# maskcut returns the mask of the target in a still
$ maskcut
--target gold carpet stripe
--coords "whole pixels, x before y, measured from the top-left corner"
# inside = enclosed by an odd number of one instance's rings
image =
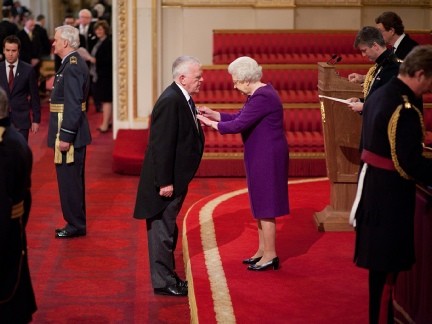
[[[218,248],[213,219],[213,213],[216,207],[223,202],[234,197],[248,192],[247,188],[236,190],[222,195],[210,201],[203,206],[199,212],[200,231],[206,266],[210,284],[216,317],[216,322],[226,324],[236,323],[236,320],[227,282],[220,255]],[[187,229],[186,222],[189,212],[194,207],[195,203],[188,211],[184,218],[183,235],[183,251],[187,277],[189,285],[189,302],[191,310],[191,323],[199,323],[198,310],[196,304],[196,298],[193,287],[193,273],[190,265],[189,252],[187,241],[187,231],[192,229]],[[315,178],[289,181],[288,184],[297,184],[322,181],[327,181],[327,178]]]
[[[199,215],[201,238],[205,258],[205,262],[209,278],[217,324],[218,323],[228,323],[226,324],[236,323],[236,321],[227,282],[218,248],[215,232],[214,224],[212,215],[216,207],[223,202],[235,196],[242,194],[247,193],[247,189],[241,189],[220,196],[210,201],[200,210]]]

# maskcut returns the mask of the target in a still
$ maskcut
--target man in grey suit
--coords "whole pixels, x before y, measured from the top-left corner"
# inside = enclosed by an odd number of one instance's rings
[[[191,96],[197,93],[203,80],[201,64],[196,58],[188,56],[181,56],[174,61],[172,71],[174,82],[166,88],[157,101],[152,111],[149,142],[146,152],[139,183],[134,215],[138,219],[146,219],[151,276],[152,286],[156,295],[186,296],[188,292],[187,282],[180,279],[176,274],[174,256],[178,235],[178,229],[176,219],[187,193],[188,187],[197,170],[202,157],[204,146],[204,136],[200,124],[196,118],[196,110]]]
[[[59,55],[62,60],[61,65],[56,73],[51,95],[50,110],[50,119],[48,133],[48,146],[54,148],[54,161],[56,170],[62,210],[66,225],[62,228],[56,229],[55,238],[70,238],[86,235],[86,215],[84,174],[85,168],[86,148],[91,142],[91,136],[86,113],[86,101],[90,84],[89,77],[89,71],[86,63],[76,51],[79,46],[79,32],[75,27],[65,25],[56,28],[53,45],[55,54]]]
[[[8,97],[11,123],[24,137],[28,141],[30,131],[34,134],[38,132],[41,116],[40,100],[36,75],[33,67],[29,64],[19,59],[19,55],[21,47],[20,39],[14,35],[10,35],[5,38],[3,42],[3,52],[6,60],[0,63],[0,85],[5,91]]]

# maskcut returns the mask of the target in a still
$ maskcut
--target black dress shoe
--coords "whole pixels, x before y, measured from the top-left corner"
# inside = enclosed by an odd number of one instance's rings
[[[66,230],[66,227],[62,227],[64,228],[59,228],[55,229],[55,233],[58,233],[63,231]]]
[[[86,234],[86,232],[84,231],[79,231],[71,232],[65,229],[62,230],[57,232],[56,231],[55,237],[58,238],[71,238],[85,236]]]
[[[188,294],[188,288],[186,287],[180,286],[177,284],[172,284],[174,285],[169,285],[163,288],[154,288],[154,294],[159,295],[178,296],[187,296]]]
[[[180,279],[181,278],[177,275],[178,274],[174,272],[174,275],[173,275],[176,281],[176,284],[181,287],[186,287],[187,289],[188,285],[188,281]]]
[[[241,262],[244,264],[254,264],[260,261],[262,257],[257,257],[255,258],[251,258],[245,259]]]
[[[261,265],[253,264],[248,266],[247,270],[258,271],[263,271],[272,268],[276,271],[279,267],[279,259],[280,258],[276,257],[271,260]]]

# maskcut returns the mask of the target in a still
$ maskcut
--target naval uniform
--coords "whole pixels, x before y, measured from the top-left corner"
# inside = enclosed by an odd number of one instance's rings
[[[65,228],[69,233],[73,234],[78,232],[84,234],[86,230],[85,181],[84,177],[86,150],[86,146],[91,143],[91,137],[85,105],[89,89],[89,71],[86,63],[77,52],[72,52],[65,56],[59,69],[56,73],[50,101],[50,118],[48,134],[48,146],[54,148],[55,154],[55,162],[61,205],[63,216],[67,224]],[[60,152],[57,146],[58,141],[70,142],[71,146],[68,152]]]

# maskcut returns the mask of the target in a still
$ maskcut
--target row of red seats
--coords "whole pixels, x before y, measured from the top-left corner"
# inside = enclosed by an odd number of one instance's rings
[[[239,56],[250,56],[257,60],[260,64],[315,64],[318,62],[327,62],[335,53],[342,58],[341,62],[349,64],[367,63],[358,50],[353,46],[357,31],[355,30],[213,30],[213,64],[227,64],[231,62]],[[432,44],[432,37],[430,31],[410,31],[410,36],[421,44]]]

